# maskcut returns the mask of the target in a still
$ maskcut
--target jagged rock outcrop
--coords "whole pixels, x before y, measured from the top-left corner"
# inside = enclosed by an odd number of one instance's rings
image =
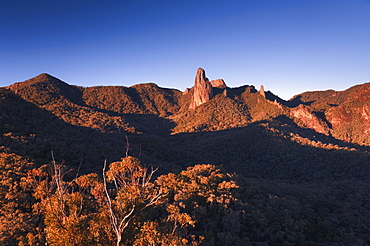
[[[264,96],[262,97],[266,98],[266,95],[264,90],[264,86],[262,85],[261,84],[259,92],[261,96]]]
[[[223,89],[227,87],[227,86],[223,79],[216,79],[218,80],[214,80],[210,81],[210,82],[213,88],[214,87],[215,87]]]
[[[290,114],[306,127],[309,128],[313,129],[317,132],[327,135],[331,134],[330,133],[330,129],[327,123],[319,118],[309,109],[305,106],[301,104],[297,107],[292,109],[291,110]]]
[[[188,95],[186,94],[190,93],[191,89],[188,88],[187,87],[183,93],[183,95]]]
[[[267,102],[271,103],[271,104],[276,106],[281,109],[283,109],[283,105],[276,100],[278,99],[273,100],[275,101],[270,101],[268,100]]]
[[[190,109],[194,109],[198,106],[212,99],[213,95],[212,85],[209,81],[205,74],[205,70],[201,68],[198,68],[193,88],[191,89],[192,91],[192,100],[190,105]]]

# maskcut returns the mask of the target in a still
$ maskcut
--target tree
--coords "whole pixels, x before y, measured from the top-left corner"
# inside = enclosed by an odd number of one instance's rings
[[[135,157],[128,156],[117,162],[111,163],[107,172],[105,172],[106,166],[104,164],[103,175],[104,190],[106,195],[106,206],[108,210],[108,215],[111,227],[116,237],[116,245],[119,246],[123,240],[128,240],[128,238],[123,238],[123,234],[134,220],[147,208],[157,203],[163,194],[153,186],[155,185],[150,181],[155,171],[156,170],[146,168],[140,165],[140,162]],[[108,186],[107,181],[113,183],[113,189],[109,189]]]
[[[197,165],[177,174],[170,173],[159,177],[155,182],[150,182],[156,170],[143,167],[137,158],[127,156],[120,161],[111,163],[108,170],[105,162],[103,170],[103,176],[100,180],[97,174],[93,173],[74,178],[70,181],[65,180],[66,173],[62,166],[53,161],[51,167],[51,171],[48,176],[46,167],[33,170],[33,176],[39,180],[35,192],[35,197],[40,200],[39,206],[44,216],[46,239],[49,245],[188,245],[197,246],[203,241],[209,244],[225,245],[227,243],[239,244],[236,238],[241,229],[238,227],[240,211],[233,211],[232,204],[238,204],[238,199],[234,198],[232,190],[238,187],[231,175],[224,173],[214,165]],[[233,227],[228,226],[225,221],[233,221]]]
[[[221,234],[234,228],[238,222],[236,219],[233,226],[224,223],[223,218],[227,215],[232,215],[236,213],[231,206],[239,201],[233,195],[232,190],[238,187],[232,175],[222,172],[220,168],[209,164],[191,166],[178,174],[171,173],[166,175],[162,175],[156,180],[156,184],[162,189],[162,193],[167,194],[165,198],[166,207],[168,214],[167,221],[171,229],[170,235],[176,234],[178,238],[182,238],[183,245],[196,245],[204,240],[212,245],[239,244],[231,241],[235,239],[227,239]]]
[[[44,243],[42,232],[42,226],[40,226],[41,219],[39,213],[34,213],[32,208],[35,201],[32,195],[32,191],[33,187],[27,178],[27,173],[35,164],[13,153],[11,154],[5,153],[0,146],[0,245],[44,245]]]
[[[50,166],[45,165],[38,169],[33,169],[32,174],[37,183],[34,195],[39,201],[38,206],[44,216],[46,239],[49,245],[103,245],[107,243],[105,232],[100,228],[101,223],[97,203],[93,194],[97,195],[103,191],[99,185],[97,174],[93,173],[78,177],[70,181],[64,181],[66,172],[64,167],[53,160]],[[96,191],[100,188],[100,191]]]

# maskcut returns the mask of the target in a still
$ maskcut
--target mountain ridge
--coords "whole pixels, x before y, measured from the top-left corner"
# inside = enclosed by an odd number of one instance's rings
[[[207,177],[202,175],[210,168],[216,166],[228,173],[227,177],[234,180],[238,186],[231,191],[236,200],[222,200],[221,207],[215,207],[214,196],[197,204],[195,209],[190,209],[184,205],[178,206],[179,212],[185,212],[195,220],[195,227],[189,227],[186,232],[205,236],[203,245],[370,245],[369,230],[366,226],[369,221],[370,146],[368,134],[370,115],[369,94],[368,85],[359,85],[342,92],[328,91],[298,95],[293,101],[284,101],[262,87],[258,91],[252,84],[230,89],[223,80],[211,83],[212,96],[192,109],[195,97],[192,88],[184,92],[174,89],[162,88],[152,83],[140,84],[129,87],[119,86],[106,86],[84,87],[70,85],[52,76],[43,74],[32,79],[0,89],[0,184],[0,244],[5,245],[14,245],[21,240],[24,244],[45,245],[45,229],[50,225],[33,209],[41,203],[34,196],[36,190],[28,182],[31,174],[60,163],[67,170],[65,183],[71,181],[71,192],[75,191],[77,175],[94,175],[100,181],[105,163],[115,162],[126,156],[138,157],[144,167],[159,168],[154,176],[179,177],[179,185],[197,182],[207,187]],[[220,192],[226,188],[224,181],[217,188]],[[214,210],[214,216],[204,212]],[[191,179],[183,173],[193,174]],[[194,192],[199,193],[198,187]]]
[[[244,126],[253,122],[269,119],[282,115],[292,118],[299,126],[309,128],[345,141],[361,144],[370,144],[370,139],[366,136],[370,131],[370,125],[367,121],[370,115],[370,104],[367,103],[370,97],[370,83],[353,86],[343,91],[328,90],[324,91],[312,91],[299,94],[286,101],[269,91],[265,91],[263,85],[258,92],[254,86],[245,86],[229,88],[223,79],[210,80],[206,77],[204,69],[199,68],[196,74],[193,87],[182,92],[176,89],[162,88],[153,83],[146,83],[134,85],[129,87],[121,86],[103,86],[83,87],[70,85],[46,73],[41,74],[31,79],[8,86],[7,88],[20,95],[26,100],[37,104],[55,113],[60,117],[71,118],[69,111],[84,111],[83,115],[91,115],[95,112],[108,113],[112,129],[135,131],[128,123],[122,127],[118,121],[124,121],[124,114],[152,114],[172,120],[177,126],[173,129],[174,133],[198,131],[210,131],[227,129]],[[79,123],[70,119],[69,122],[75,124],[86,125],[86,122]],[[229,109],[225,111],[218,111],[216,107]],[[352,125],[356,125],[356,129],[350,129]],[[56,102],[64,107],[55,106]],[[213,101],[218,101],[218,105]]]

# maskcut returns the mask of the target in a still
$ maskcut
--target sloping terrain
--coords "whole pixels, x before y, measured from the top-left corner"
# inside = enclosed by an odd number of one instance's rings
[[[161,88],[154,84],[141,84],[130,87],[116,86],[102,86],[85,88],[70,85],[58,79],[46,74],[42,74],[32,79],[7,87],[26,100],[47,110],[68,123],[96,129],[105,132],[121,131],[134,133],[139,131],[127,120],[134,115],[155,115],[161,118],[168,118],[176,124],[172,133],[207,131],[213,131],[245,126],[253,122],[271,119],[283,115],[291,119],[301,127],[310,128],[318,132],[349,142],[367,145],[370,126],[368,122],[369,115],[368,84],[358,85],[341,92],[332,91],[306,92],[296,96],[288,102],[282,100],[270,92],[258,91],[252,86],[244,86],[239,88],[217,87],[212,87],[212,96],[207,96],[208,99],[195,108],[191,106],[197,98],[196,94],[202,94],[202,88],[182,93],[178,90]],[[197,79],[203,81],[211,86],[211,82],[206,77]],[[204,72],[196,76],[205,76]],[[195,84],[199,83],[196,78]]]
[[[183,93],[177,90],[161,88],[154,84],[143,84],[130,87],[116,86],[81,87],[70,85],[50,75],[42,74],[32,79],[0,89],[0,158],[2,182],[1,202],[14,204],[13,209],[0,210],[0,217],[4,224],[12,226],[15,235],[22,235],[21,225],[30,224],[25,230],[30,234],[28,238],[11,239],[4,228],[0,227],[0,241],[5,245],[17,245],[18,241],[43,244],[37,233],[45,227],[42,217],[33,217],[32,204],[38,201],[30,196],[34,189],[23,184],[28,172],[52,161],[52,155],[59,161],[85,175],[93,172],[101,174],[104,162],[114,162],[128,154],[139,158],[143,164],[158,167],[155,177],[162,174],[177,173],[196,164],[209,164],[221,166],[224,171],[235,175],[239,187],[233,194],[236,200],[219,213],[221,217],[209,222],[207,216],[197,218],[199,226],[188,229],[189,234],[206,235],[204,245],[370,245],[370,200],[368,190],[370,186],[370,137],[370,84],[358,85],[342,92],[331,91],[302,93],[287,102],[262,88],[258,91],[252,86],[230,88],[220,82],[208,81],[203,71],[199,71],[194,83],[201,80],[207,90],[202,92],[202,85]],[[22,212],[16,222],[12,224],[8,219],[18,206]],[[22,199],[10,199],[17,190],[22,194]],[[15,179],[20,185],[14,188],[8,180]],[[22,206],[25,198],[30,204]],[[203,211],[213,211],[211,206]]]
[[[369,109],[370,89],[370,84],[366,82],[366,84],[354,86],[344,91],[340,91],[308,92],[296,96],[292,101],[299,101],[310,106],[314,110],[320,113],[328,122],[331,128],[331,134],[336,138],[363,145],[370,145],[370,140],[369,135],[370,131],[369,118],[370,113]]]
[[[147,84],[142,84],[133,86],[128,88],[121,86],[105,86],[81,88],[83,94],[82,98],[88,106],[122,114],[126,113],[141,114],[155,114],[164,117],[179,110],[178,99],[180,94],[182,93],[177,90],[166,89],[160,88],[156,85],[152,83]]]
[[[125,144],[124,136],[118,132],[114,134],[101,132],[93,128],[74,125],[64,121],[48,111],[24,100],[7,89],[0,88],[1,101],[0,106],[1,134],[1,140],[0,145],[4,148],[6,152],[15,153],[23,157],[33,159],[37,165],[48,163],[51,159],[51,151],[60,161],[64,160],[73,166],[78,166],[81,161],[84,163],[83,168],[90,168],[98,166],[106,159],[114,160],[121,157],[124,152],[124,147],[121,146]],[[112,159],[108,156],[114,157]]]
[[[286,179],[309,180],[331,170],[338,173],[334,176],[328,172],[323,177],[335,178],[353,174],[357,178],[368,172],[368,147],[355,144],[367,145],[368,135],[368,108],[369,98],[368,84],[356,86],[345,91],[308,92],[297,96],[289,102],[268,100],[274,94],[255,90],[254,86],[245,86],[238,88],[213,88],[212,97],[194,109],[190,108],[193,92],[184,93],[174,90],[160,88],[154,84],[137,85],[129,88],[116,86],[83,88],[69,85],[47,74],[42,74],[32,79],[9,86],[10,91],[3,89],[2,114],[4,141],[19,145],[13,149],[25,149],[19,155],[47,160],[51,151],[61,152],[60,158],[76,162],[82,158],[91,166],[98,165],[104,158],[117,159],[125,153],[127,141],[125,135],[129,138],[131,154],[140,153],[142,160],[162,167],[163,171],[178,170],[182,167],[194,163],[204,163],[223,164],[231,172],[235,167],[243,174]],[[302,103],[297,106],[291,107],[298,99]],[[319,106],[324,104],[329,106],[325,109]],[[13,92],[21,96],[24,100],[13,94]],[[35,144],[42,139],[43,144]],[[101,153],[100,158],[96,158],[97,153]]]

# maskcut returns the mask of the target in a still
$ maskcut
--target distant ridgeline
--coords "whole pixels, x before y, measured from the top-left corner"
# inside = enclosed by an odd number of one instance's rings
[[[338,92],[333,90],[312,92],[307,92],[294,96],[290,101],[285,101],[269,91],[264,91],[263,85],[258,92],[254,86],[243,86],[236,88],[229,88],[222,79],[209,81],[203,69],[198,68],[193,87],[182,92],[175,89],[169,89],[161,88],[152,83],[135,85],[130,87],[118,86],[109,86],[83,87],[73,86],[47,74],[42,74],[32,79],[6,87],[19,95],[25,100],[51,112],[58,117],[71,124],[97,129],[104,132],[119,131],[136,132],[135,124],[130,124],[129,118],[139,114],[156,115],[162,118],[172,120],[173,126],[172,133],[224,130],[247,125],[264,120],[272,120],[283,116],[290,119],[299,127],[312,129],[317,132],[343,141],[365,145],[370,144],[370,125],[369,121],[370,113],[369,101],[370,93],[370,84],[357,85],[347,90]]]
[[[194,86],[182,92],[176,89],[162,88],[153,83],[140,84],[129,87],[121,86],[104,86],[84,87],[71,85],[45,73],[23,82],[16,83],[0,90],[0,245],[136,245],[370,245],[370,174],[370,83],[354,86],[344,91],[327,90],[301,93],[286,101],[261,86],[258,91],[252,84],[230,89],[223,79],[209,80],[204,70],[200,67],[196,73]],[[119,229],[113,222],[122,219],[127,227]],[[106,163],[107,173],[102,174]]]

